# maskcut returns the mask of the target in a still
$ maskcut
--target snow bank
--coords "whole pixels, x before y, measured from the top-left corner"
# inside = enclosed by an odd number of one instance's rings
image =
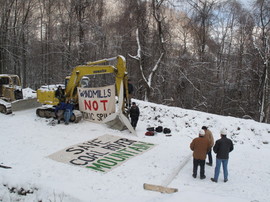
[[[264,202],[269,201],[270,183],[269,171],[270,163],[269,159],[270,153],[270,125],[258,123],[254,121],[216,115],[195,111],[149,103],[134,99],[138,105],[141,111],[137,129],[138,138],[127,131],[118,131],[110,129],[105,125],[82,121],[77,124],[65,125],[61,124],[54,126],[48,125],[50,120],[37,117],[34,109],[16,112],[15,115],[8,116],[0,114],[1,135],[0,148],[0,164],[11,166],[12,170],[0,168],[0,201],[44,201],[85,202],[93,201],[104,202],[112,201],[123,202],[136,202],[141,201],[145,202],[184,201],[195,202],[199,201],[204,202],[228,201],[233,202]],[[48,156],[58,151],[75,144],[91,140],[105,134],[113,135],[156,144],[154,148],[126,162],[108,173],[101,173],[51,160]],[[228,137],[234,141],[235,150],[230,154],[229,167],[229,180],[226,184],[222,180],[222,170],[220,176],[221,180],[217,183],[209,181],[214,173],[214,167],[206,166],[206,180],[192,179],[192,160],[189,145],[193,138],[197,137],[199,129],[204,125],[208,126],[213,133],[215,140],[219,138],[220,128],[228,128]],[[143,183],[155,184],[160,185],[165,181],[178,166],[184,163],[188,159],[187,163],[168,186],[179,189],[178,193],[171,194],[164,194],[143,190]],[[156,127],[160,125],[172,130],[170,138],[162,133],[157,133],[151,137],[144,135],[147,127]]]

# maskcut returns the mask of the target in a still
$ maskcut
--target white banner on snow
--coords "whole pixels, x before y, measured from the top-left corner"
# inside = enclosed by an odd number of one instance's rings
[[[79,108],[80,110],[83,114],[83,118],[90,121],[100,123],[110,114],[115,112],[115,85],[109,85],[109,86],[93,88],[78,88],[78,92]]]
[[[155,144],[138,141],[116,136],[110,135],[104,135],[95,139],[85,142],[71,146],[53,154],[48,157],[56,161],[73,165],[90,169],[90,170],[102,172],[107,172],[120,165],[128,160],[149,150],[155,146]]]

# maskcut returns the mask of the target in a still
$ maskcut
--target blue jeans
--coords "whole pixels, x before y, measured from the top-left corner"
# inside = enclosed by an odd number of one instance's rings
[[[227,167],[228,163],[228,159],[220,159],[216,158],[216,164],[214,178],[217,182],[218,180],[220,170],[221,162],[223,167],[224,180],[227,180],[228,178],[228,171]]]
[[[72,111],[73,110],[66,109],[64,113],[64,117],[65,123],[69,123],[70,117],[71,119]]]

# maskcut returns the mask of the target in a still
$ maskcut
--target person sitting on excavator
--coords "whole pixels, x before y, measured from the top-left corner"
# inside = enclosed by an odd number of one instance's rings
[[[60,124],[61,118],[64,116],[65,125],[68,125],[73,112],[74,106],[73,102],[71,101],[73,100],[68,100],[65,102],[61,102],[56,106],[55,111],[56,119],[58,120],[58,124]]]
[[[61,102],[64,102],[65,99],[64,90],[63,90],[61,85],[60,84],[55,92],[55,97],[59,99],[58,100]]]
[[[68,100],[66,104],[65,109],[64,115],[65,125],[68,125],[73,112],[74,106],[73,102],[72,100]]]
[[[63,117],[64,111],[65,113],[66,103],[64,102],[60,102],[55,108],[55,116],[57,120],[57,121],[59,125],[62,117]]]

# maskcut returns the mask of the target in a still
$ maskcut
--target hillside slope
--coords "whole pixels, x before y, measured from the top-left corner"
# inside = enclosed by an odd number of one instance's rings
[[[231,117],[226,117],[184,109],[154,104],[136,100],[141,110],[141,114],[137,129],[137,137],[126,131],[117,131],[109,129],[105,125],[92,123],[85,121],[67,126],[63,124],[52,126],[48,125],[49,120],[36,117],[34,109],[17,112],[10,116],[0,114],[1,133],[0,150],[0,164],[11,166],[12,170],[0,168],[0,201],[59,201],[70,202],[109,201],[126,202],[145,201],[149,202],[180,201],[225,201],[247,201],[260,202],[269,201],[270,181],[269,174],[270,161],[266,160],[270,158],[270,125]],[[129,160],[116,168],[106,173],[96,172],[92,170],[62,163],[52,160],[47,156],[72,145],[88,141],[106,134],[155,144],[154,148]],[[198,131],[204,125],[208,126],[213,133],[215,140],[219,138],[219,131],[224,127],[228,129],[228,137],[233,140],[235,147],[234,151],[230,154],[229,167],[229,182],[225,183],[222,180],[222,170],[220,176],[220,182],[214,183],[209,180],[213,177],[214,167],[206,166],[206,180],[192,179],[192,160],[189,145],[192,139],[197,137]],[[179,192],[172,194],[164,194],[143,190],[143,184],[147,183],[160,185],[167,180],[177,167],[187,162],[169,185],[169,187],[179,188]],[[171,128],[171,136],[166,136],[162,133],[158,133],[154,136],[150,137],[144,135],[147,127],[155,127],[160,126]]]

